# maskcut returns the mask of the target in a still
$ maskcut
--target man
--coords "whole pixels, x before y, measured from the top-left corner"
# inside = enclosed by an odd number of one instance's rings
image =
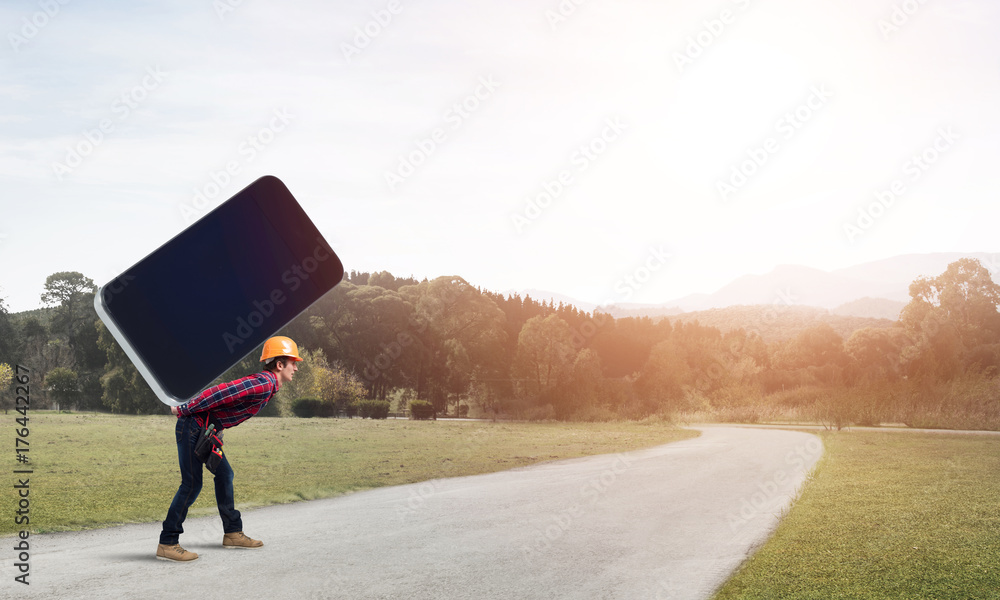
[[[181,475],[181,484],[173,499],[163,526],[156,555],[158,559],[184,562],[196,560],[199,554],[184,550],[179,543],[179,537],[183,530],[182,524],[190,506],[196,501],[202,486],[203,462],[194,456],[194,447],[207,418],[214,425],[221,438],[222,430],[235,426],[258,413],[276,393],[282,383],[291,381],[300,359],[296,342],[287,337],[275,336],[265,342],[260,360],[264,363],[264,370],[256,374],[206,389],[198,397],[179,407],[172,407],[170,412],[178,417],[175,431]],[[233,472],[224,454],[214,478],[216,499],[224,530],[223,548],[260,548],[264,543],[244,535],[240,512],[235,507],[233,488]]]

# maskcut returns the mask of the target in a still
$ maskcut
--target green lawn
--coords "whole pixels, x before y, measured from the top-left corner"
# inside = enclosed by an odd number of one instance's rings
[[[226,452],[236,474],[235,487],[238,508],[333,496],[354,490],[502,470],[542,461],[641,448],[696,436],[696,432],[659,424],[620,423],[590,424],[552,424],[338,419],[254,418],[226,432]],[[30,413],[30,456],[35,473],[30,476],[30,530],[36,532],[83,529],[119,523],[161,521],[180,482],[174,433],[175,417],[122,415]],[[190,514],[197,516],[217,513],[210,476],[207,470],[205,485]],[[0,535],[10,534],[22,528],[11,518],[0,520]],[[8,486],[6,507],[12,514],[18,501],[12,486]],[[12,432],[16,413],[6,414]]]
[[[717,595],[715,600],[734,599],[881,599],[1000,599],[1000,437],[900,432],[854,432],[822,433],[826,451],[812,479],[776,533]]]

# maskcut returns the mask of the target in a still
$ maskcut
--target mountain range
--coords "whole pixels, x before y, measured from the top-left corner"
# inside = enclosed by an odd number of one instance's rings
[[[538,290],[525,290],[518,292],[536,299],[571,304],[586,312],[601,311],[617,317],[636,316],[672,316],[737,306],[756,305],[813,307],[827,310],[830,314],[851,317],[896,320],[909,298],[909,285],[919,277],[934,277],[944,272],[949,264],[961,258],[977,258],[990,272],[994,280],[1000,283],[1000,253],[972,253],[908,254],[831,271],[796,265],[781,265],[763,275],[746,275],[738,278],[711,294],[693,294],[658,304],[618,304],[601,306],[576,301],[569,297]]]

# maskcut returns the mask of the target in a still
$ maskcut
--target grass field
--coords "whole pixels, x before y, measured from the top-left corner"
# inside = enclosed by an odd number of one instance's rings
[[[720,591],[715,600],[746,599],[886,600],[891,599],[1000,599],[1000,437],[929,433],[846,431],[822,434],[826,452],[812,479],[776,533]]]
[[[775,534],[718,594],[715,600],[746,599],[1000,599],[1000,437],[858,430],[822,433],[826,452],[808,485]],[[646,447],[697,435],[665,425],[634,423],[557,424],[256,418],[226,433],[226,450],[235,470],[238,508],[333,496],[362,489],[502,470],[543,461]],[[161,521],[179,482],[172,417],[36,413],[31,415],[31,531],[38,532],[84,529],[120,523]],[[209,478],[190,515],[216,514],[214,495]],[[11,518],[0,521],[0,536],[20,528]],[[7,507],[13,512],[18,500],[9,486]]]
[[[225,450],[236,474],[235,489],[238,509],[332,496],[356,490],[509,469],[542,461],[636,449],[696,436],[697,432],[679,429],[663,424],[618,423],[592,424],[549,424],[339,419],[255,418],[225,432]],[[39,412],[30,414],[30,455],[34,472],[30,477],[30,530],[36,532],[76,530],[120,523],[162,521],[180,481],[174,432],[175,418],[167,416],[116,416],[100,414],[62,414]],[[210,474],[206,471],[205,487],[189,515],[217,514]],[[6,535],[22,528],[11,518],[0,520],[0,535]],[[8,486],[6,507],[13,513],[18,501],[12,486]],[[7,415],[13,429],[14,412]]]

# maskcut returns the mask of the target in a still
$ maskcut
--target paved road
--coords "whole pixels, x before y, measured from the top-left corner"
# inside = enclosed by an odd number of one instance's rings
[[[884,425],[882,426],[844,426],[843,431],[890,433],[906,434],[911,433],[926,434],[981,436],[1000,436],[1000,431],[984,430],[929,429],[921,428],[911,428],[904,425]],[[810,424],[737,424],[726,426],[747,428],[783,429],[814,431],[835,431],[829,427]],[[701,424],[691,424],[691,428],[698,429]],[[715,426],[710,424],[704,424],[704,426]]]
[[[229,598],[234,597],[388,599],[656,598],[683,599],[707,598],[772,531],[822,450],[818,437],[801,432],[701,426],[701,437],[641,451],[561,461],[487,475],[448,479],[356,493],[332,499],[278,506],[243,512],[247,533],[266,542],[262,550],[232,550],[220,548],[222,534],[218,516],[189,520],[181,543],[202,556],[192,564],[174,564],[153,559],[160,524],[133,525],[86,532],[31,536],[31,587],[14,583],[13,539],[4,537],[0,597],[79,598]]]

